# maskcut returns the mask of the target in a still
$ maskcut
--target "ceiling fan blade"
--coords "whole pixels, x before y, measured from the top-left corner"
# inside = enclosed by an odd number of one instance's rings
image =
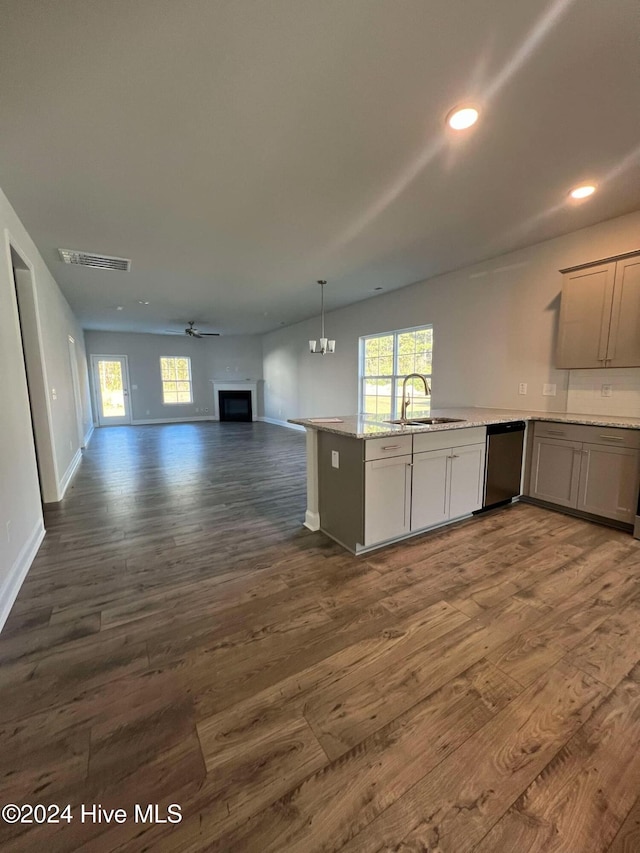
[[[199,334],[201,337],[206,336],[220,336],[220,333],[210,333],[200,332]]]

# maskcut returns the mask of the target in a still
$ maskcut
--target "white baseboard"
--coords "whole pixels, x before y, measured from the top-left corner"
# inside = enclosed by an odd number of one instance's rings
[[[300,431],[305,431],[305,427],[301,425],[288,423],[288,422],[264,416],[260,416],[257,420],[288,428]]]
[[[166,424],[176,424],[190,422],[210,421],[215,419],[210,415],[206,415],[200,416],[174,418],[141,419],[131,420],[131,425],[143,425]]]
[[[32,533],[20,551],[5,581],[0,588],[0,632],[2,630],[20,590],[22,585],[45,535],[45,531],[42,520],[39,520]]]
[[[82,449],[85,449],[88,445],[94,432],[94,427],[92,424],[83,438]]]
[[[320,516],[318,512],[313,512],[309,510],[306,510],[305,515],[305,520],[303,526],[312,531],[318,531],[320,528]]]
[[[82,453],[80,449],[78,449],[70,463],[61,481],[58,486],[58,502],[63,499],[70,482],[78,467],[82,459]]]

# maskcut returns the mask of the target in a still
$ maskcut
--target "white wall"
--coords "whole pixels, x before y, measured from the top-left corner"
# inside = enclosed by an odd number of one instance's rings
[[[126,355],[128,359],[133,422],[177,420],[213,416],[213,391],[211,380],[260,380],[262,376],[262,354],[261,341],[258,336],[236,336],[194,339],[184,335],[166,335],[85,331],[85,346],[88,355]],[[189,356],[192,370],[193,404],[176,406],[163,404],[160,368],[160,356]]]
[[[567,412],[570,371],[553,368],[562,277],[557,270],[640,248],[640,211],[544,243],[403,288],[326,314],[327,335],[336,339],[336,354],[322,357],[308,353],[308,338],[318,338],[319,318],[275,331],[263,337],[265,416],[275,419],[356,413],[357,407],[358,338],[363,335],[432,323],[434,328],[433,406],[485,406]],[[542,396],[545,382],[557,385],[556,397]],[[520,381],[528,384],[527,396],[517,394]],[[602,379],[595,376],[586,385],[599,389]],[[325,304],[332,302],[330,286],[325,289]],[[612,407],[623,398],[614,394]]]
[[[0,629],[4,622],[43,535],[43,519],[16,300],[16,293],[11,264],[11,246],[28,264],[33,281],[44,368],[44,386],[47,390],[47,401],[40,400],[46,443],[40,450],[50,461],[48,479],[43,483],[44,501],[58,501],[80,457],[68,339],[71,334],[79,343],[79,376],[86,375],[81,331],[73,314],[36,248],[4,194],[0,190],[0,233],[2,240],[0,263],[0,379],[4,391],[0,415]],[[85,385],[83,400],[83,422],[90,429],[91,417],[88,407],[88,391]],[[52,389],[57,393],[53,400]]]

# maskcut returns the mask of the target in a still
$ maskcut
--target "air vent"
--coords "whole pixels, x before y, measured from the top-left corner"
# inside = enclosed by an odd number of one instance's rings
[[[58,249],[62,261],[68,264],[86,266],[101,269],[125,271],[129,271],[131,267],[131,260],[129,259],[96,254],[71,250]]]

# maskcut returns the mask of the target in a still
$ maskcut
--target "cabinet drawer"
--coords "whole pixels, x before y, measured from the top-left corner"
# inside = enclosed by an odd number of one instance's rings
[[[596,427],[590,426],[583,428],[589,432],[585,434],[584,441],[589,443],[636,449],[640,448],[640,431],[630,429],[603,427]]]
[[[365,461],[394,457],[404,455],[408,455],[412,453],[412,435],[399,435],[386,438],[365,440]]]
[[[562,439],[572,441],[582,441],[581,426],[562,422],[535,422],[534,427],[534,438],[541,438]]]
[[[534,437],[539,438],[550,438],[596,444],[601,444],[614,447],[622,447],[640,449],[640,431],[638,430],[611,427],[571,424],[558,422],[536,422],[534,426]]]
[[[470,427],[413,434],[413,447],[414,453],[430,451],[476,444],[484,444],[486,440],[486,427]]]

